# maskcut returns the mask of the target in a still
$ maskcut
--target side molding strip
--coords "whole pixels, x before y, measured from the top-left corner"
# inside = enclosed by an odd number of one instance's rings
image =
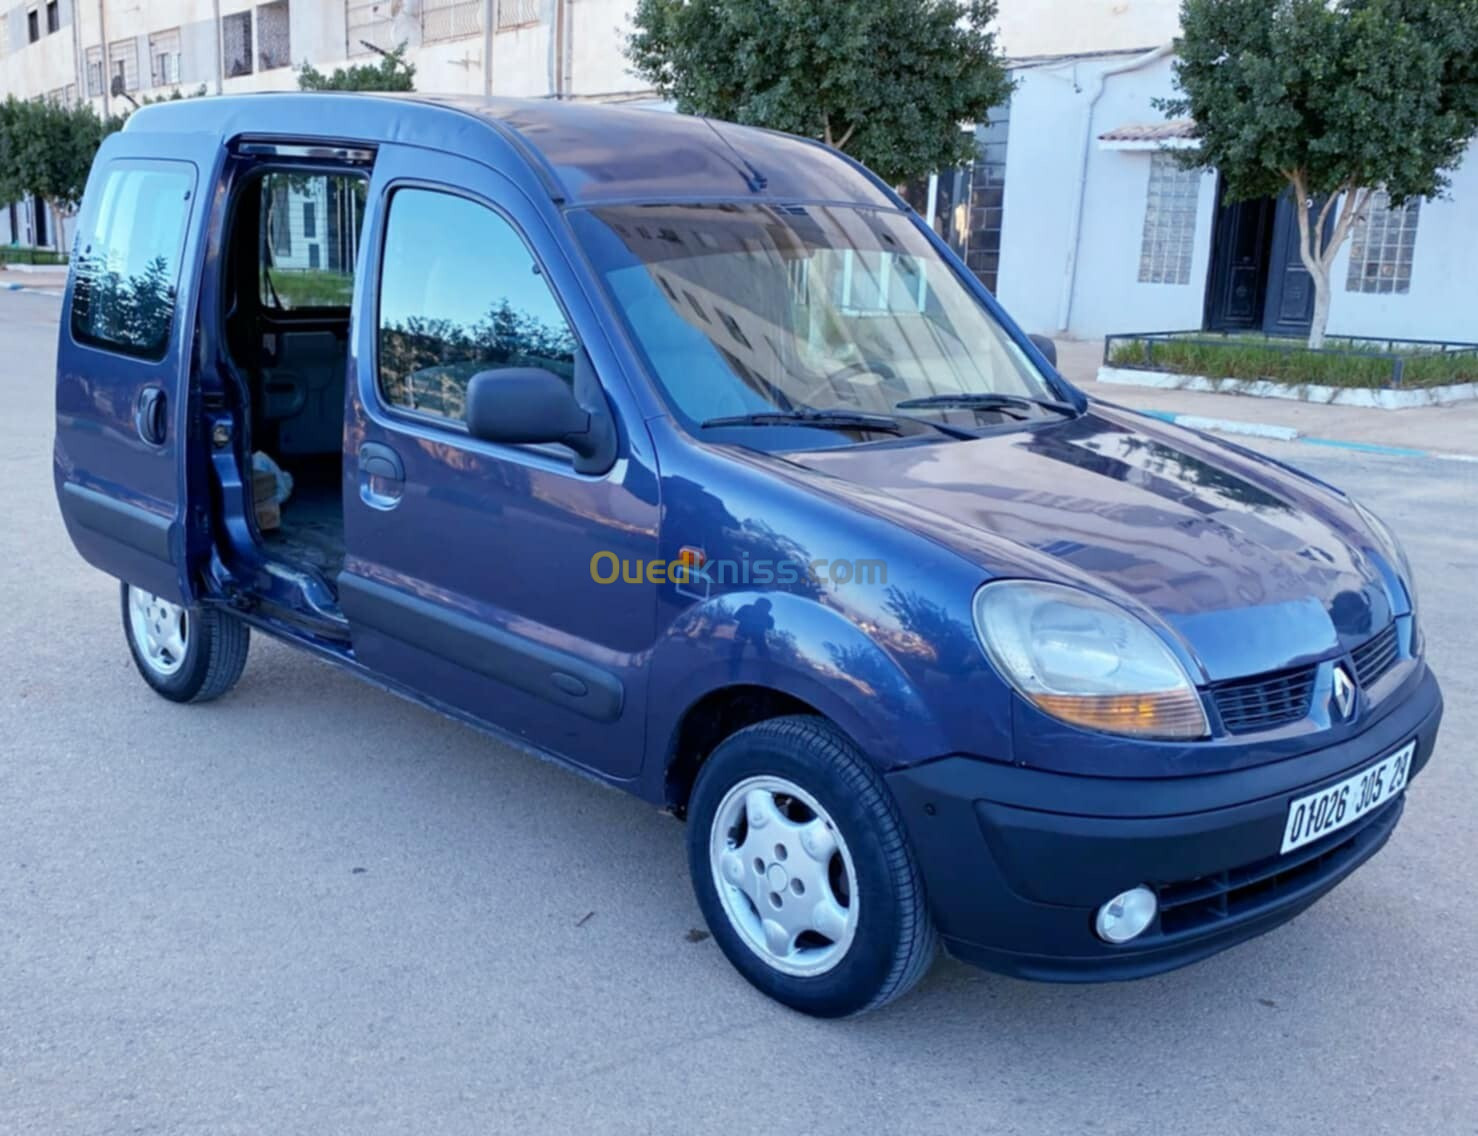
[[[66,480],[62,486],[65,511],[70,519],[81,526],[165,563],[172,562],[170,535],[174,520],[77,483]]]
[[[356,624],[416,647],[495,680],[598,721],[614,721],[621,715],[625,690],[618,676],[575,656],[563,652],[358,575],[344,572],[337,577],[340,605],[352,626]]]

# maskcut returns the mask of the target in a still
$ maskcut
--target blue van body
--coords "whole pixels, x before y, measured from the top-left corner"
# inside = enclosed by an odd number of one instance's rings
[[[1401,555],[1339,491],[1239,447],[1090,399],[1062,379],[986,290],[888,187],[853,161],[806,140],[689,117],[561,103],[308,94],[201,99],[144,108],[103,145],[82,211],[78,255],[85,258],[102,177],[132,165],[178,174],[187,213],[167,340],[156,353],[119,353],[76,334],[77,273],[69,284],[58,352],[55,480],[63,517],[79,553],[108,574],[179,603],[217,608],[393,690],[679,813],[703,756],[735,729],[773,715],[806,712],[827,717],[875,762],[898,803],[940,935],[955,955],[1012,975],[1065,981],[1133,977],[1188,963],[1292,918],[1382,847],[1405,806],[1401,796],[1330,836],[1280,855],[1289,804],[1414,740],[1413,776],[1432,754],[1443,702],[1425,662]],[[800,447],[784,452],[700,436],[674,417],[576,231],[577,215],[594,207],[659,203],[789,206],[842,203],[907,217],[1076,414],[968,440],[938,436],[897,445]],[[214,387],[223,362],[223,240],[239,166],[275,149],[299,160],[355,163],[367,180],[346,361],[342,477],[345,561],[335,580],[314,580],[254,553],[238,414]],[[542,446],[490,443],[386,408],[374,383],[375,322],[388,196],[404,186],[433,187],[487,204],[521,233],[577,335],[617,433],[614,465],[592,475]],[[1050,716],[1012,688],[981,649],[971,606],[982,584],[1000,579],[1041,579],[1089,591],[1143,618],[1194,680],[1211,732],[1195,740],[1155,740],[1084,729]],[[1094,934],[1093,913],[1108,896],[1141,883],[1158,893],[1160,920],[1149,933],[1118,947]],[[599,583],[592,564],[729,563],[741,568],[713,579]],[[786,580],[764,565],[825,559],[887,569]],[[1295,712],[1245,719],[1248,698],[1272,706],[1292,688]],[[1353,703],[1335,700],[1336,670],[1358,680]]]

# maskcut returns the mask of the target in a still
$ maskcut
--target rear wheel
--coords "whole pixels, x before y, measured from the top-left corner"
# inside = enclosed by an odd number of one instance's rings
[[[878,1007],[907,991],[927,971],[937,944],[920,880],[895,806],[881,778],[850,741],[823,719],[795,715],[762,722],[736,733],[717,748],[700,771],[689,805],[688,858],[698,900],[714,937],[731,962],[756,988],[796,1010],[822,1017],[838,1017]]]
[[[245,665],[249,646],[249,628],[238,619],[213,609],[183,607],[125,583],[121,585],[122,617],[126,638],[137,669],[146,682],[160,695],[176,702],[204,702],[218,697],[227,692],[238,680]]]

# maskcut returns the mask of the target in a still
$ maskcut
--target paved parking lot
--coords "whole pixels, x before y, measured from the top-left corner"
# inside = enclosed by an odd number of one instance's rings
[[[1478,653],[1478,464],[1401,461],[1283,445],[1277,455],[1355,489],[1405,537],[1418,573],[1430,654],[1449,699],[1444,737],[1388,849],[1308,914],[1268,936],[1184,971],[1128,985],[1053,987],[998,978],[943,960],[914,995],[863,1020],[825,1024],[793,1015],[753,993],[706,938],[686,878],[680,825],[636,801],[520,755],[259,636],[237,691],[213,706],[179,708],[152,695],[134,673],[120,633],[116,587],[75,557],[58,520],[49,479],[56,299],[0,293],[0,344],[6,407],[0,418],[0,630],[8,672],[0,687],[0,1133],[484,1133],[496,1131],[1128,1133],[1478,1133],[1478,763],[1474,762]]]

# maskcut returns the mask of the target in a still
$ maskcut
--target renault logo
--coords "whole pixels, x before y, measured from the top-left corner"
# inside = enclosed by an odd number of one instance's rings
[[[1341,664],[1334,667],[1333,680],[1333,699],[1339,718],[1348,719],[1352,716],[1356,701],[1356,687],[1345,667]]]

